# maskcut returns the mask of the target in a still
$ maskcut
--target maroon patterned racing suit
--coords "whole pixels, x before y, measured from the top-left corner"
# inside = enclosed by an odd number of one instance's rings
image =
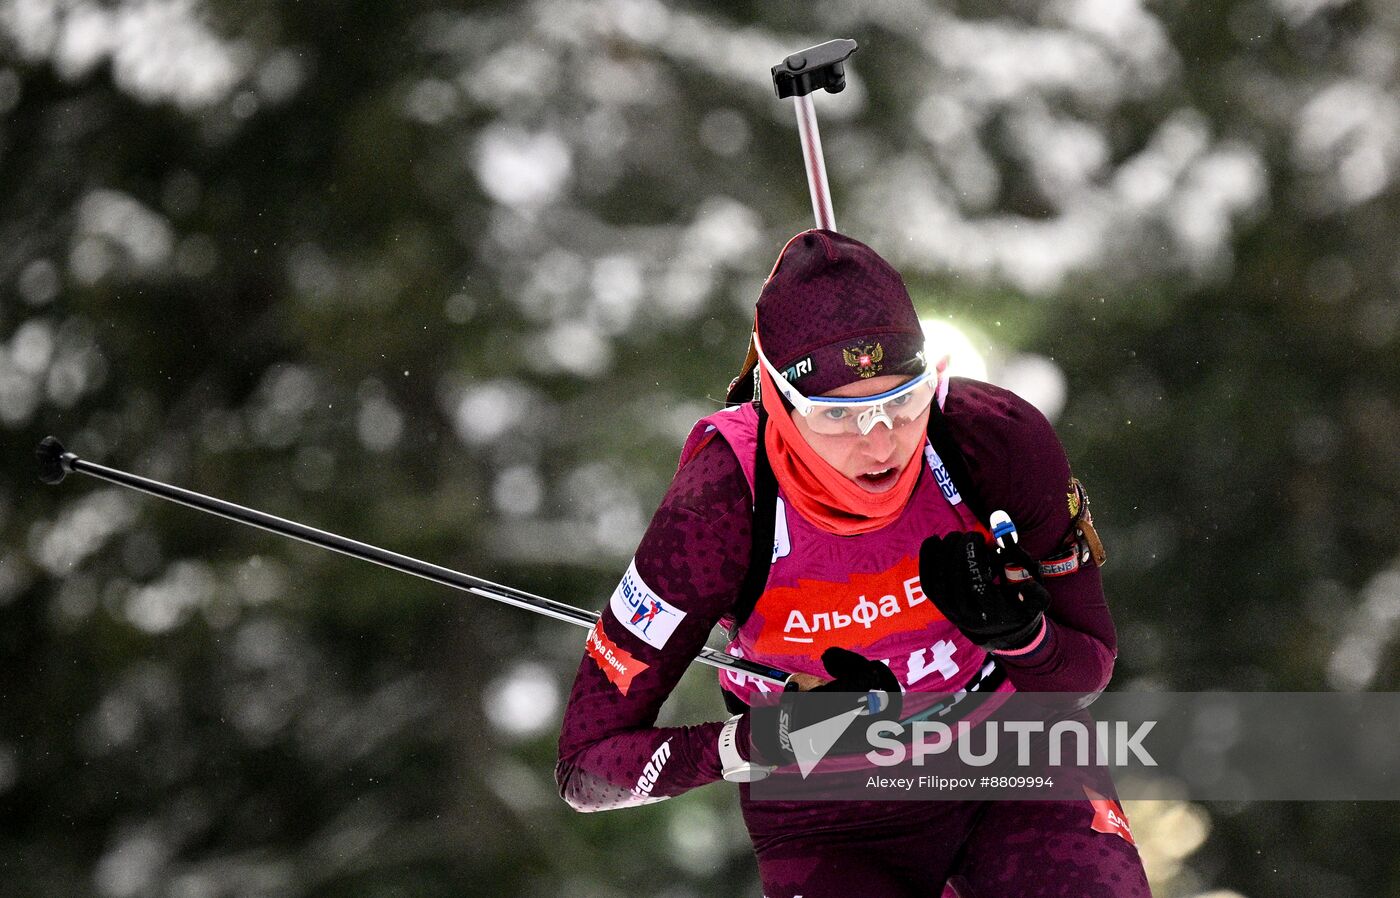
[[[660,708],[715,626],[732,608],[745,575],[751,545],[752,495],[738,460],[723,440],[711,440],[682,465],[643,537],[628,575],[638,577],[677,614],[647,624],[646,640],[605,605],[598,627],[590,633],[564,717],[556,776],[562,797],[578,811],[595,811],[661,800],[722,778],[718,749],[721,722],[679,727],[655,727]],[[1086,801],[755,801],[741,785],[741,803],[767,898],[866,895],[893,898],[958,894],[964,898],[1017,898],[1021,896],[1149,896],[1146,877],[1126,826],[1101,826],[1102,808]],[[1004,508],[1020,526],[1021,543],[1033,557],[1047,557],[1063,544],[1072,527],[1065,491],[1071,474],[1062,448],[1048,421],[1024,400],[990,384],[954,378],[942,409],[966,459],[972,485],[988,508]],[[1096,565],[1085,564],[1074,574],[1045,581],[1052,595],[1044,638],[1032,652],[999,659],[1017,691],[1097,692],[1110,681],[1117,640]],[[740,724],[739,742],[747,746],[747,721]]]

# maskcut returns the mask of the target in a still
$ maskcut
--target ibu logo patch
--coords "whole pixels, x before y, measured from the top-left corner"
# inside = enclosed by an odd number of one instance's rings
[[[962,501],[962,497],[953,482],[941,458],[930,444],[926,444],[925,454],[928,465],[940,490],[951,505],[959,505]]]
[[[779,559],[790,554],[792,549],[787,520],[785,503],[779,496],[776,501],[776,506],[773,553],[771,561],[775,562]]]
[[[644,642],[657,649],[663,648],[669,638],[685,615],[683,611],[660,598],[643,581],[636,568],[634,559],[610,599],[610,608],[613,614],[627,629]]]

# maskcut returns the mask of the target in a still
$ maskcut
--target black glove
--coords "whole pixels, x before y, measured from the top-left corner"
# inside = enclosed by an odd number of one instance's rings
[[[919,567],[922,591],[970,641],[988,650],[1011,650],[1025,647],[1037,634],[1050,599],[1049,593],[1034,578],[1009,583],[1005,571],[1005,564],[1035,570],[1024,557],[1003,557],[980,534],[973,532],[956,532],[943,537],[929,537],[921,545]]]
[[[902,706],[901,686],[891,669],[883,662],[868,660],[854,651],[832,646],[823,652],[821,660],[831,680],[803,693],[793,681],[788,683],[777,706],[755,706],[750,724],[752,742],[767,763],[789,764],[797,760],[789,735],[860,706],[862,712],[825,754],[865,753],[873,748],[866,739],[866,727],[879,720],[897,720]]]

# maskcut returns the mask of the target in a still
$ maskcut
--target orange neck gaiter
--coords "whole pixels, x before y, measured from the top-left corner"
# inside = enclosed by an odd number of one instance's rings
[[[764,367],[760,365],[762,398],[772,402],[764,438],[769,463],[785,496],[805,519],[821,529],[838,535],[851,536],[879,529],[893,522],[906,507],[919,477],[921,465],[915,462],[923,446],[920,442],[892,489],[882,493],[870,493],[831,466],[808,444],[792,421]]]

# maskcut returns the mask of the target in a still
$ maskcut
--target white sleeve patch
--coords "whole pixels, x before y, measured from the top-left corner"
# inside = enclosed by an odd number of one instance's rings
[[[613,614],[628,630],[644,642],[657,649],[663,648],[671,635],[685,616],[684,612],[660,598],[641,578],[636,568],[634,559],[610,599],[610,607]]]

